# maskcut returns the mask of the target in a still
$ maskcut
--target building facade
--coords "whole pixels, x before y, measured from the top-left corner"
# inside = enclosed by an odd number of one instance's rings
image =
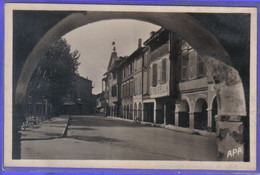
[[[93,86],[92,85],[92,81],[86,78],[79,76],[77,76],[77,80],[76,82],[75,89],[73,89],[69,92],[68,96],[64,98],[64,102],[62,108],[62,114],[72,114],[77,115],[86,114],[90,114],[94,112],[96,105],[96,103],[94,95],[92,93]]]
[[[114,94],[114,97],[108,96],[106,98],[109,103],[107,110],[117,111],[117,113],[113,112],[107,112],[107,115],[157,124],[169,125],[173,125],[186,128],[211,131],[215,132],[215,122],[214,118],[218,110],[216,96],[213,86],[213,78],[209,75],[206,67],[202,61],[199,54],[186,42],[163,28],[155,32],[151,32],[150,37],[144,43],[144,47],[139,39],[137,48],[130,56],[119,59],[117,58],[113,65],[109,64],[109,68],[104,77],[105,83],[105,94]],[[116,86],[113,90],[112,86]]]

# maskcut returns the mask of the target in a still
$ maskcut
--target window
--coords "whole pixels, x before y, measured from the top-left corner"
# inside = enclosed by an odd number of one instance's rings
[[[198,57],[197,68],[197,76],[199,77],[203,77],[205,74],[205,66],[203,62],[200,57]]]
[[[117,95],[117,86],[115,85],[113,86],[112,87],[112,97],[116,97]]]
[[[152,78],[152,85],[153,87],[157,86],[157,64],[153,64],[152,69],[152,75],[153,73]]]
[[[147,52],[144,56],[144,61],[143,66],[146,67],[147,67],[148,63],[148,58],[149,54]]]
[[[130,74],[134,73],[132,71],[132,63],[130,63],[129,68],[130,66],[129,71],[130,69]]]
[[[134,62],[132,62],[132,73],[134,73]]]
[[[122,76],[124,79],[125,76],[124,67],[122,70]]]
[[[113,72],[113,79],[116,79],[116,72]]]
[[[125,68],[125,76],[127,77],[129,74],[129,67],[127,65]]]
[[[124,97],[123,94],[124,96],[123,92],[124,94],[123,88],[123,84],[121,84],[121,95],[122,99]]]
[[[112,73],[109,73],[109,79],[112,79]]]
[[[130,88],[131,84],[129,80],[128,85],[128,98],[130,95]]]
[[[167,83],[166,82],[166,59],[164,59],[163,58],[162,63],[161,70],[162,68],[161,73],[162,73],[161,76],[161,84]]]
[[[148,93],[148,89],[147,76],[147,72],[144,72],[143,75],[143,94],[147,94]]]
[[[188,78],[188,68],[189,56],[190,55],[186,54],[182,56],[182,61],[181,76],[182,80],[187,80]]]
[[[122,96],[124,99],[125,95],[125,84],[123,84],[122,87],[122,92],[123,90]]]
[[[126,85],[126,97],[129,97],[129,82],[127,82]]]
[[[130,96],[133,96],[133,81],[131,79],[130,84]]]

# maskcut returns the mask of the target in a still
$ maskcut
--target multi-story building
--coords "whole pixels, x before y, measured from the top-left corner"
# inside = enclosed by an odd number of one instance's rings
[[[90,114],[94,112],[95,108],[95,101],[94,97],[92,93],[93,86],[92,85],[92,81],[86,78],[79,76],[78,75],[75,87],[75,89],[72,89],[66,98],[64,98],[64,101],[62,113],[65,114]]]
[[[186,42],[182,40],[181,43],[181,53],[178,58],[178,62],[180,66],[178,80],[179,97],[176,103],[175,112],[175,124],[179,126],[186,127],[193,129],[210,130],[215,131],[215,122],[214,117],[217,113],[217,103],[215,91],[213,87],[213,77],[209,74],[205,65],[201,60],[200,55]]]
[[[122,111],[120,107],[121,105],[121,96],[126,95],[118,92],[121,92],[121,88],[122,74],[121,75],[122,70],[118,68],[121,64],[126,58],[127,57],[118,57],[117,55],[116,48],[114,47],[110,57],[109,66],[108,64],[107,72],[103,75],[105,76],[102,80],[102,92],[103,90],[103,82],[105,82],[105,97],[107,101],[106,111],[106,115],[115,116],[117,116],[118,117],[121,112]]]
[[[104,92],[103,90],[102,92],[96,95],[96,113],[103,114],[105,114],[105,109],[107,105]]]
[[[159,30],[151,33],[150,37],[144,42],[144,47],[141,46],[141,40],[139,40],[137,49],[129,56],[122,59],[118,59],[113,66],[109,64],[112,69],[109,69],[104,80],[106,80],[106,94],[112,94],[113,90],[110,86],[116,86],[116,99],[107,98],[111,106],[118,104],[117,109],[119,115],[111,115],[122,117],[128,119],[133,119],[156,124],[173,125],[180,127],[184,127],[192,129],[198,129],[202,130],[215,131],[215,122],[214,117],[217,113],[217,104],[215,92],[213,88],[213,81],[199,55],[187,42],[181,39],[173,33],[162,28]],[[109,72],[116,72],[116,75],[111,74],[110,76],[114,77],[113,82],[109,80]]]
[[[172,75],[171,72],[173,68],[171,65],[172,53],[173,51],[170,46],[171,40],[171,33],[162,28],[156,32],[152,32],[150,38],[143,43],[148,47],[149,55],[147,59],[149,60],[149,64],[146,65],[149,67],[149,93],[150,97],[144,100],[144,110],[145,112],[144,121],[147,121],[160,124],[164,123],[165,124],[173,124],[173,115],[174,98],[172,97],[171,90],[172,83],[171,78]]]

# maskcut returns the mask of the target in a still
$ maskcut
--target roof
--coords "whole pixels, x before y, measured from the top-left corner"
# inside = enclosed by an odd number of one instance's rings
[[[164,28],[160,28],[159,30],[153,33],[150,37],[150,38],[147,39],[144,43],[144,45],[148,45],[153,39],[157,37],[164,31],[166,30]]]
[[[147,47],[140,47],[138,48],[129,56],[124,59],[118,66],[120,66],[127,62],[128,61],[134,58],[140,54],[142,53],[142,51]]]
[[[90,79],[77,75],[79,76],[77,78],[85,80],[83,81],[88,81],[92,83],[92,80],[88,80]]]
[[[116,65],[117,61],[119,61],[119,59],[117,55],[117,52],[113,51],[111,54],[110,59],[108,66],[107,71],[111,71]]]

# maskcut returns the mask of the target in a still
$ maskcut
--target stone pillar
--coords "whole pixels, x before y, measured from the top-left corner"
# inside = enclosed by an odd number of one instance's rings
[[[143,123],[144,119],[144,103],[143,105],[142,114],[141,120]]]
[[[193,112],[189,112],[189,127],[190,129],[194,129],[194,113]]]
[[[164,125],[168,124],[167,123],[166,118],[166,103],[164,103]]]
[[[207,125],[210,129],[212,126],[212,120],[214,120],[214,118],[212,118],[212,109],[207,109],[208,122]],[[213,117],[214,117],[214,116],[213,115]]]
[[[45,118],[48,114],[48,100],[46,100],[45,105],[45,116],[44,116]]]
[[[217,124],[216,128],[217,134],[218,151],[217,160],[222,161],[243,161],[245,153],[244,152],[244,142],[245,144],[244,137],[244,128],[243,123],[240,116],[217,116],[216,122]]]
[[[155,101],[154,104],[154,124],[156,124],[156,119],[157,115],[156,117],[157,111],[157,106]]]
[[[179,104],[175,104],[175,125],[178,126],[179,126]]]
[[[179,112],[175,112],[175,125],[178,126],[179,126]]]

